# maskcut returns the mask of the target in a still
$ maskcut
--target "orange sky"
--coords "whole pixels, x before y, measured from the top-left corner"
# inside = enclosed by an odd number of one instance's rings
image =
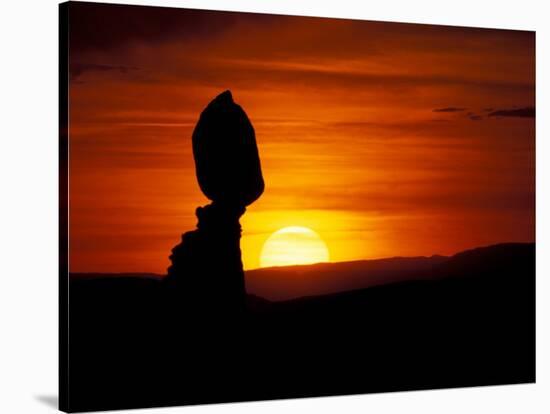
[[[258,268],[261,245],[275,231],[286,226],[306,226],[318,232],[328,245],[331,261],[393,256],[450,254],[466,248],[506,241],[535,241],[535,33],[326,19],[71,3],[70,19],[70,272],[165,272],[171,247],[179,242],[180,234],[195,228],[194,208],[209,203],[197,186],[191,149],[191,133],[201,111],[214,96],[228,88],[254,124],[266,185],[265,193],[240,220],[243,227],[242,249],[245,268]]]

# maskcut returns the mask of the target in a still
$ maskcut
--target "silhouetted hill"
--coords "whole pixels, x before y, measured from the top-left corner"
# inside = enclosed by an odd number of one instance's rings
[[[430,257],[398,257],[381,259],[293,266],[265,268],[246,271],[246,285],[248,291],[271,300],[277,301],[304,296],[320,295],[351,290],[417,278],[423,279],[430,274],[433,268],[449,258],[442,256],[434,256]]]
[[[446,261],[448,257],[435,255],[430,257],[398,257],[382,259],[356,261],[266,268],[250,270],[245,273],[247,291],[251,294],[273,301],[278,301],[305,296],[321,295],[412,279],[424,279],[432,276],[432,270],[438,265]],[[101,284],[109,284],[108,280],[119,279],[143,279],[162,280],[163,275],[148,273],[73,273],[70,280],[105,280]]]
[[[391,259],[384,261],[336,264],[351,281],[360,267],[369,265],[372,273],[357,277],[360,283],[386,273],[392,282],[344,292],[273,302],[249,294],[247,313],[235,320],[206,318],[192,309],[182,313],[177,298],[173,301],[162,282],[154,278],[129,278],[71,279],[69,300],[70,308],[69,373],[77,410],[88,410],[316,396],[388,391],[533,382],[535,378],[535,244],[502,244],[462,252],[449,258]],[[298,269],[285,269],[289,272],[317,270],[331,275],[335,266],[316,265]]]
[[[380,307],[383,302],[399,308],[410,306],[422,306],[417,299],[428,293],[439,294],[444,293],[454,297],[470,298],[487,295],[486,300],[500,300],[499,294],[505,289],[509,295],[514,292],[523,293],[526,289],[534,294],[535,244],[508,243],[477,248],[461,252],[448,258],[441,258],[439,263],[427,268],[424,273],[406,273],[413,278],[396,277],[389,283],[381,283],[369,288],[358,289],[326,295],[311,295],[271,304],[279,311],[288,308],[295,310],[299,308],[308,312],[317,312],[317,307],[351,306],[358,303],[368,307],[374,303]],[[457,308],[468,307],[468,302],[456,304]],[[510,296],[510,308],[514,307],[514,298]],[[472,289],[468,292],[462,292],[464,288]]]
[[[360,291],[370,291],[363,286],[371,287],[385,285],[391,285],[387,288],[392,290],[400,286],[399,282],[407,282],[403,286],[425,286],[423,283],[411,283],[417,281],[434,281],[457,278],[465,279],[478,278],[480,283],[513,283],[518,276],[524,273],[534,274],[535,262],[535,243],[504,243],[485,247],[475,248],[458,253],[450,257],[439,256],[412,258],[394,258],[377,260],[276,268],[266,269],[270,277],[277,274],[281,276],[294,275],[298,277],[305,273],[309,278],[314,275],[314,268],[320,269],[324,276],[340,277],[336,270],[342,269],[343,279],[347,281],[356,281],[355,288],[329,295],[307,294],[297,298],[297,301],[288,300],[288,304],[303,301],[333,300],[332,298],[349,298]],[[516,280],[522,284],[526,281]],[[385,290],[378,288],[377,292]],[[303,268],[301,273],[298,268]]]
[[[444,277],[471,277],[488,271],[493,273],[512,268],[523,262],[533,249],[534,244],[506,243],[464,251],[449,257],[438,255],[428,257],[398,257],[370,260],[277,267],[256,269],[245,272],[247,292],[274,302],[307,296],[316,296],[411,280],[427,280]],[[162,280],[164,275],[149,273],[75,273],[70,275],[72,280],[109,279],[101,284],[109,284],[108,280],[119,279],[143,279]]]
[[[496,276],[507,276],[518,277],[516,271],[532,270],[535,264],[535,243],[503,243],[484,247],[480,247],[468,250],[455,254],[436,268],[436,276],[455,277]],[[527,270],[524,266],[528,266]]]

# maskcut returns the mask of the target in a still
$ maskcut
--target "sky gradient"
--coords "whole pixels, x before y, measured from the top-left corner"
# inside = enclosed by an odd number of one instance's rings
[[[471,247],[509,241],[534,242],[535,238],[535,33],[529,32],[173,9],[72,3],[70,13],[70,136],[70,272],[165,272],[171,248],[179,242],[180,234],[196,227],[195,207],[209,203],[197,186],[191,149],[191,134],[202,109],[218,94],[229,88],[236,102],[244,108],[255,128],[266,187],[264,195],[249,207],[241,222],[243,229],[242,247],[245,269],[257,268],[263,243],[274,232],[286,226],[305,226],[317,232],[327,244],[332,262],[381,257],[450,254]]]

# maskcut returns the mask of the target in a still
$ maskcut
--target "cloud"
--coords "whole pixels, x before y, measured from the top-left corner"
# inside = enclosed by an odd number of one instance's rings
[[[479,121],[483,119],[483,117],[482,116],[470,111],[471,112],[467,112],[466,117],[473,121]]]
[[[490,112],[488,116],[493,117],[512,117],[531,118],[535,118],[535,107],[523,107],[525,108],[509,109],[503,109],[497,110]]]
[[[505,109],[483,108],[483,112],[487,113],[488,111],[487,117],[510,117],[531,118],[535,118],[535,107],[522,107],[524,108]],[[462,112],[467,110],[469,108],[457,107],[446,107],[440,108],[433,109],[433,112],[444,113],[449,113]],[[469,111],[465,113],[465,117],[473,121],[479,121],[483,119],[484,115]]]
[[[124,74],[130,71],[139,69],[131,66],[119,65],[95,64],[91,63],[75,63],[70,65],[69,72],[70,80],[75,81],[79,79],[84,73],[89,72],[116,72]]]
[[[70,3],[70,27],[71,53],[94,51],[116,50],[120,47],[144,42],[151,44],[168,40],[176,40],[181,43],[194,38],[213,38],[224,33],[229,29],[242,22],[252,20],[264,25],[276,20],[276,16],[247,13],[242,13],[163,7],[92,3]]]
[[[468,108],[458,107],[446,107],[442,108],[439,108],[433,109],[433,112],[449,113],[454,112],[461,112],[466,110]]]

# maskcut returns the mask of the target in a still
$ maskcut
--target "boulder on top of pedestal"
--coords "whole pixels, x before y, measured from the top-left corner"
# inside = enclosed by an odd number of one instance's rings
[[[264,185],[254,129],[244,110],[234,102],[230,91],[227,90],[216,97],[203,111],[193,133],[192,139],[197,178],[202,191],[210,200],[224,204],[230,204],[246,206],[255,201],[263,193]]]

